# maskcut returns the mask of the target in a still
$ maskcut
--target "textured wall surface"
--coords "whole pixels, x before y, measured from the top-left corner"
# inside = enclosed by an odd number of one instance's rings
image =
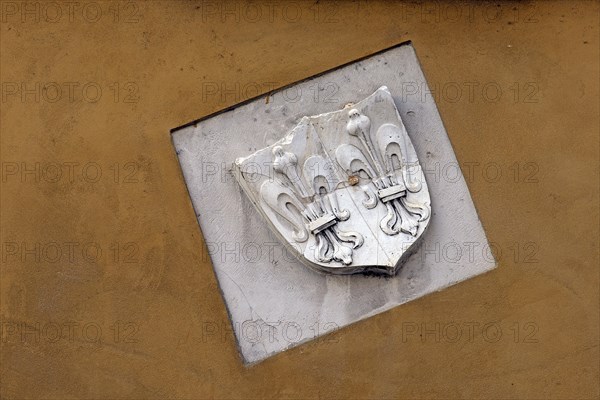
[[[330,3],[320,2],[229,3],[181,1],[0,2],[1,158],[1,398],[349,398],[597,398],[599,386],[598,209],[599,9],[598,2],[483,3],[450,5],[446,3],[402,4],[363,1]],[[434,94],[411,90],[411,96],[434,96],[488,237],[495,245],[499,268],[485,275],[379,315],[279,355],[251,368],[243,367],[171,142],[168,130],[246,99],[407,40],[412,40]],[[441,165],[437,178],[452,179],[452,171]],[[324,100],[317,87],[315,101]]]

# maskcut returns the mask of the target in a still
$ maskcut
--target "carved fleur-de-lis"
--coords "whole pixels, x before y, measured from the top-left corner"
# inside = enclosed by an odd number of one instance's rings
[[[371,137],[371,122],[369,118],[354,108],[348,112],[349,120],[345,129],[350,135],[358,137],[364,151],[351,144],[343,144],[336,149],[336,158],[344,170],[349,174],[367,175],[377,191],[377,197],[373,196],[367,185],[361,187],[366,195],[366,200],[362,203],[368,208],[373,208],[376,204],[378,199],[384,204],[387,210],[386,216],[380,221],[380,227],[385,234],[392,235],[397,234],[401,231],[416,236],[420,222],[428,218],[430,210],[428,205],[410,202],[407,193],[415,193],[421,190],[422,183],[413,177],[406,158],[401,149],[407,149],[406,134],[400,127],[390,123],[382,124],[376,132],[376,146]]]
[[[340,231],[337,226],[338,221],[347,220],[350,216],[349,210],[340,210],[334,191],[337,185],[336,179],[334,175],[326,173],[328,166],[326,161],[323,157],[315,155],[308,158],[304,165],[304,176],[310,185],[306,186],[297,167],[298,161],[294,153],[284,151],[283,147],[278,145],[272,149],[272,160],[273,169],[277,174],[277,179],[264,181],[260,190],[262,200],[278,215],[294,227],[294,240],[299,242],[307,240],[309,233],[315,236],[315,260],[326,263],[333,260],[348,265],[352,263],[353,250],[361,246],[364,240],[360,233]]]

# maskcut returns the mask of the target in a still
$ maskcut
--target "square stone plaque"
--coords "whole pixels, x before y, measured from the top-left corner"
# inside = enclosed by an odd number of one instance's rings
[[[248,101],[173,130],[172,137],[186,183],[228,311],[243,360],[248,365],[327,333],[493,269],[496,264],[464,179],[412,45],[405,43]],[[253,205],[234,177],[235,160],[277,143],[305,117],[342,110],[346,105],[357,103],[371,95],[383,86],[390,93],[421,165],[431,198],[432,209],[430,222],[420,244],[395,275],[386,277],[372,274],[336,275],[321,273],[307,267],[286,247]],[[445,174],[450,168],[455,173]]]

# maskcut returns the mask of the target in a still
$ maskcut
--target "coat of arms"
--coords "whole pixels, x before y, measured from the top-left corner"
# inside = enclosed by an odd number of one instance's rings
[[[431,212],[431,201],[427,185],[415,151],[390,93],[384,85],[361,102],[347,105],[344,109],[315,116],[306,116],[283,138],[276,143],[253,154],[236,160],[234,170],[237,179],[246,194],[283,242],[308,266],[324,272],[339,274],[349,274],[365,272],[381,272],[391,275],[396,273],[406,258],[413,252],[429,223]]]

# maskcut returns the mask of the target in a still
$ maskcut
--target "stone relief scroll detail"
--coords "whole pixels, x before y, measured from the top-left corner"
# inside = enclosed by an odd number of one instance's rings
[[[372,95],[348,108],[312,116],[303,116],[292,130],[275,143],[244,158],[238,158],[234,165],[234,173],[242,188],[273,230],[306,265],[319,271],[337,274],[348,274],[368,272],[395,274],[428,226],[431,212],[429,191],[418,159],[390,92],[382,86]],[[260,173],[249,173],[258,169]]]
[[[377,199],[385,205],[387,213],[381,220],[380,225],[381,230],[388,235],[394,235],[404,232],[416,237],[420,221],[429,218],[430,210],[427,204],[410,201],[407,194],[419,192],[422,187],[421,181],[412,175],[412,169],[403,153],[402,148],[406,148],[405,137],[399,127],[391,123],[384,123],[377,130],[375,135],[377,147],[371,138],[371,119],[357,110],[353,109],[348,112],[349,118],[346,129],[349,134],[358,138],[362,146],[363,150],[349,144],[340,145],[336,151],[336,157],[341,166],[347,173],[366,174],[376,190],[377,198],[371,197],[368,186],[362,187],[368,197],[365,207],[372,208],[373,204]]]
[[[294,240],[301,243],[307,239],[307,231],[315,236],[316,243],[315,250],[315,258],[321,262],[328,263],[333,261],[348,265],[352,263],[353,250],[361,246],[364,240],[360,233],[342,231],[337,226],[338,221],[345,221],[351,216],[349,211],[340,209],[337,200],[335,191],[338,182],[324,175],[328,169],[327,160],[320,156],[310,156],[304,164],[302,177],[298,172],[297,165],[297,156],[290,152],[285,152],[281,146],[277,146],[272,149],[273,158],[272,165],[276,175],[273,181],[265,181],[261,187],[260,193],[263,201],[281,217],[294,227]],[[299,227],[295,213],[302,217],[304,227]],[[305,185],[303,178],[309,182],[309,186]]]

